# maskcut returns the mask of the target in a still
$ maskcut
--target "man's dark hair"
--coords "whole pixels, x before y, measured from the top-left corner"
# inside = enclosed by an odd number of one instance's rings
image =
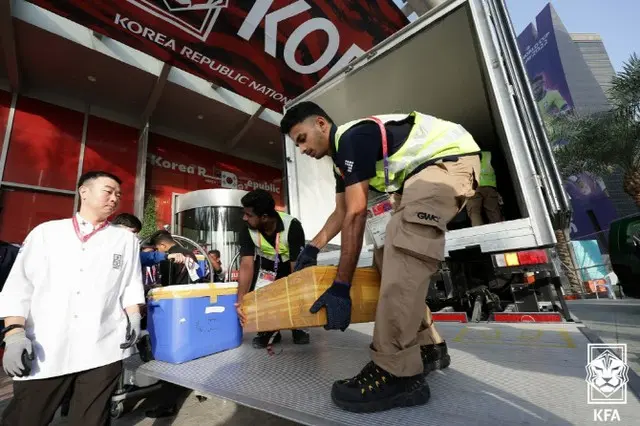
[[[112,179],[118,183],[118,184],[122,184],[121,179],[117,176],[111,173],[103,171],[88,171],[80,176],[77,187],[78,188],[90,181],[102,177],[106,177]]]
[[[241,202],[244,208],[252,208],[254,213],[258,216],[268,215],[269,216],[276,216],[277,214],[275,207],[275,201],[270,193],[262,189],[255,189],[242,197]]]
[[[141,244],[141,249],[145,249],[147,248],[154,249],[155,251],[156,246],[150,243],[152,242],[145,240],[146,241]]]
[[[333,122],[326,112],[318,105],[309,101],[302,102],[289,109],[281,120],[280,127],[282,134],[288,134],[294,126],[306,120],[307,118],[315,116],[320,116],[332,123]]]
[[[134,215],[129,213],[121,213],[113,219],[112,224],[114,225],[118,225],[134,229],[138,233],[142,228],[142,224],[140,220]]]
[[[217,256],[217,257],[221,257],[221,254],[219,250],[215,249],[211,250],[210,251],[209,249],[208,254],[213,254]]]
[[[163,243],[172,244],[176,243],[172,236],[168,231],[164,230],[160,230],[153,233],[149,239],[149,243],[155,246],[158,244]]]

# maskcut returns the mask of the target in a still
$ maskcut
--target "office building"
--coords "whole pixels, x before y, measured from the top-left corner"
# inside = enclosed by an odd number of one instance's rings
[[[587,65],[605,94],[609,99],[609,91],[611,87],[611,81],[615,75],[615,71],[612,65],[602,39],[599,34],[591,33],[572,33],[570,36],[579,49]]]
[[[532,85],[540,97],[541,113],[554,115],[570,109],[581,114],[595,113],[610,108],[610,103],[604,91],[612,71],[604,65],[603,58],[608,59],[600,38],[591,34],[578,36],[569,33],[550,2],[537,16],[534,22],[527,26],[518,37],[518,44]],[[623,189],[621,172],[600,179],[586,172],[566,179],[565,188],[571,199],[574,212],[571,230],[571,238],[593,238],[609,228],[609,224],[616,218],[635,213],[639,210]]]

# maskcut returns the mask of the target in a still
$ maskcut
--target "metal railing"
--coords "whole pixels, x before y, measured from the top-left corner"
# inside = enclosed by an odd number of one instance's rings
[[[174,234],[172,234],[173,239],[182,247],[189,250],[193,250],[194,247],[199,253],[204,254],[204,259],[207,263],[209,267],[209,271],[213,271],[213,267],[212,263],[203,247],[194,241],[186,237]],[[139,241],[140,247],[144,244],[149,242],[150,237],[148,237]],[[213,273],[210,273],[210,282],[213,283]]]

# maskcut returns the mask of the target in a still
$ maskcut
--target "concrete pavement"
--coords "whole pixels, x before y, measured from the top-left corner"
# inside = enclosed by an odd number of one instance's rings
[[[273,415],[238,405],[230,401],[217,398],[212,398],[200,403],[192,393],[184,402],[177,417],[157,420],[145,418],[144,411],[154,406],[156,398],[152,397],[139,403],[121,418],[114,422],[114,426],[157,426],[174,424],[187,426],[214,425],[234,425],[260,424],[260,426],[291,426],[296,424]],[[572,313],[576,317],[607,343],[628,343],[628,361],[630,368],[640,374],[640,300],[630,299],[614,300],[603,299],[599,300],[582,300],[568,302]],[[10,379],[2,374],[0,378],[0,412],[6,407],[12,395]],[[66,421],[57,416],[52,425],[66,425]]]
[[[640,299],[624,299],[616,300],[608,299],[597,299],[568,301],[569,308],[573,316],[582,322],[606,343],[626,343],[628,354],[628,366],[640,375]]]

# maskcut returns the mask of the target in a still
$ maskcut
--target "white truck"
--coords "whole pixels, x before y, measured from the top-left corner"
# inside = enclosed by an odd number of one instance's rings
[[[526,264],[518,270],[540,271],[537,275],[556,282],[560,274],[549,259],[555,242],[554,229],[568,226],[568,206],[523,69],[503,0],[449,0],[426,14],[352,64],[293,101],[290,106],[304,100],[315,100],[339,123],[369,114],[417,110],[463,124],[482,146],[503,154],[498,160],[499,185],[505,201],[507,220],[498,224],[451,230],[447,235],[447,252],[452,264],[459,259],[486,261],[494,276],[516,276],[514,263]],[[364,415],[344,412],[332,404],[330,394],[333,381],[355,375],[368,360],[374,324],[353,324],[344,332],[312,328],[310,345],[294,345],[285,332],[279,350],[271,353],[251,347],[252,334],[245,335],[241,347],[177,365],[154,361],[143,364],[136,373],[196,390],[199,394],[220,397],[303,424],[314,425],[390,425],[417,426],[447,424],[572,425],[593,422],[598,411],[588,403],[585,365],[588,343],[596,339],[577,322],[507,324],[487,321],[479,324],[447,322],[436,325],[448,343],[452,359],[451,367],[427,376],[433,398],[424,406]],[[301,219],[307,234],[313,237],[333,208],[335,186],[329,160],[322,162],[301,157],[289,141],[286,146],[290,212]],[[632,396],[626,405],[615,405],[615,415],[626,424],[640,424],[640,403]],[[334,253],[323,253],[323,264],[335,261]],[[361,257],[364,263],[371,259],[366,249]],[[470,277],[486,280],[478,271]]]
[[[562,269],[554,248],[556,241],[555,231],[568,229],[571,214],[568,201],[534,100],[509,19],[500,1],[445,1],[420,19],[397,33],[288,104],[287,108],[308,100],[318,103],[337,124],[374,114],[408,113],[414,110],[460,124],[470,132],[482,149],[492,151],[492,161],[497,177],[497,186],[503,200],[504,222],[472,227],[464,211],[453,220],[446,235],[447,261],[433,280],[428,299],[434,312],[447,307],[468,313],[474,321],[506,316],[500,312],[537,313],[541,311],[563,311],[566,319],[570,320],[561,289]],[[306,235],[312,237],[318,232],[335,206],[334,180],[330,157],[319,161],[302,155],[287,136],[286,141],[286,166],[290,214],[301,219]],[[335,263],[339,257],[333,253],[324,253],[320,258],[323,263]],[[371,251],[364,246],[362,266],[371,260]],[[334,248],[341,243],[339,235],[332,241]],[[522,319],[522,314],[508,317]]]

